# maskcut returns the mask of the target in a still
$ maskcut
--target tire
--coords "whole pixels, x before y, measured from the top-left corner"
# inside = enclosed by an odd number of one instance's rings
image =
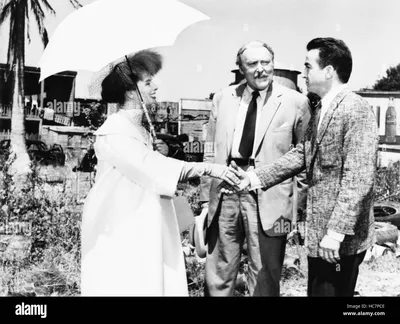
[[[393,201],[385,201],[381,202],[376,202],[374,205],[374,215],[375,221],[380,222],[388,222],[394,225],[399,229],[400,229],[400,203]]]
[[[397,227],[389,223],[385,222],[375,222],[376,242],[377,244],[381,245],[387,243],[387,242],[396,243],[398,239],[399,231]]]

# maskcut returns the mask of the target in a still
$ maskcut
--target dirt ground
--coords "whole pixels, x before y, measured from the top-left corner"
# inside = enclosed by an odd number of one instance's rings
[[[395,247],[387,248],[375,245],[366,256],[363,262],[360,266],[358,279],[355,291],[355,296],[368,297],[376,297],[380,296],[387,297],[400,296],[400,239]],[[307,258],[305,246],[296,247],[296,245],[287,243],[286,254],[281,279],[281,296],[294,297],[307,297]],[[191,255],[186,258],[189,277],[189,292],[191,296],[203,296],[204,280],[204,265],[205,259],[200,259],[194,256],[194,252],[190,252],[194,248],[189,248],[185,239],[184,244],[185,255]],[[240,296],[244,297],[248,296],[248,291],[246,283],[246,265],[240,271],[237,279],[235,296]],[[246,256],[242,260],[246,260]]]
[[[400,297],[400,239],[395,249],[386,248],[381,255],[371,256],[370,258],[366,258],[360,266],[358,279],[355,291],[355,296],[371,297],[380,296],[390,297],[395,296]],[[287,256],[282,274],[281,287],[281,296],[306,296],[307,284],[307,260],[304,247],[300,247],[298,251],[295,246],[288,246],[287,251]],[[296,259],[300,259],[300,265],[294,265],[294,264]],[[382,250],[374,246],[373,253]]]
[[[395,253],[387,252],[387,254],[368,262],[364,262],[360,267],[360,272],[356,289],[359,292],[360,296],[395,296],[400,297],[400,256],[396,257]],[[400,249],[399,244],[397,249]]]

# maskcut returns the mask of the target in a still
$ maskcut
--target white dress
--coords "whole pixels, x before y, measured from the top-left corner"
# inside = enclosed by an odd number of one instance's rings
[[[98,161],[96,180],[85,202],[82,223],[82,249],[81,292],[82,296],[187,296],[188,292],[185,268],[179,230],[174,207],[172,201],[183,165],[182,161],[166,157],[153,150],[149,133],[141,126],[142,110],[119,111],[108,117],[104,124],[96,131],[96,142],[94,146]]]

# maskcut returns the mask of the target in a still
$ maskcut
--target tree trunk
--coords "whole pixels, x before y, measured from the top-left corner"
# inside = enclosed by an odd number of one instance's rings
[[[16,21],[13,31],[14,35],[18,35],[16,38],[16,44],[11,44],[14,48],[14,56],[12,69],[13,79],[13,86],[11,132],[10,140],[11,138],[12,151],[17,155],[11,166],[11,172],[14,173],[14,180],[17,188],[22,186],[26,179],[27,174],[31,171],[30,166],[30,159],[26,149],[25,138],[24,111],[24,81],[25,47],[25,6],[21,2],[17,5],[15,16]]]

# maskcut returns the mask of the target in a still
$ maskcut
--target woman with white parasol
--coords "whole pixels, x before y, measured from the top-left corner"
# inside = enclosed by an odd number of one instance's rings
[[[157,88],[152,79],[162,66],[161,55],[149,50],[139,52],[116,65],[102,82],[102,97],[104,101],[117,104],[118,112],[110,116],[96,132],[96,140],[94,147],[98,161],[95,185],[91,190],[85,202],[82,224],[82,264],[81,291],[84,296],[184,296],[188,294],[185,269],[180,237],[175,211],[172,200],[178,181],[207,175],[221,179],[232,184],[238,181],[234,171],[226,166],[201,163],[189,163],[166,157],[153,150],[152,137],[143,124],[143,103],[148,105],[155,102]]]

